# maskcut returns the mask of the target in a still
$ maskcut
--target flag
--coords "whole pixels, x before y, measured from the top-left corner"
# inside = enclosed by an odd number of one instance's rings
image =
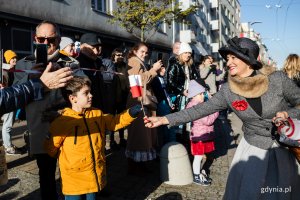
[[[141,76],[139,75],[130,75],[129,77],[130,89],[133,98],[140,97],[142,96],[142,85]]]

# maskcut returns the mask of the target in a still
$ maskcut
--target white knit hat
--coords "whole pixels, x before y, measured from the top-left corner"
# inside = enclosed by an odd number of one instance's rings
[[[205,92],[205,88],[196,81],[194,80],[192,80],[189,82],[188,95],[188,96],[186,97],[191,98],[195,96],[204,92]]]
[[[61,41],[59,47],[60,45],[60,50],[62,50],[70,44],[73,44],[74,42],[71,38],[67,37],[61,37]]]
[[[186,52],[192,53],[192,49],[188,43],[182,42],[180,44],[179,54],[178,52],[179,55]]]

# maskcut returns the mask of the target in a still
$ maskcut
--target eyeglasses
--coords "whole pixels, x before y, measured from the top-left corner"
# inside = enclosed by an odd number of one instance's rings
[[[123,54],[115,54],[115,56],[122,57],[123,57]]]
[[[46,39],[49,43],[55,43],[55,42],[57,38],[56,36],[54,37],[36,37],[38,42],[40,43],[44,43]]]

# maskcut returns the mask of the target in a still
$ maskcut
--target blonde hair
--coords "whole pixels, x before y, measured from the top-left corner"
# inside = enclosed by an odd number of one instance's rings
[[[289,78],[294,79],[300,79],[300,60],[298,55],[296,54],[290,54],[286,59],[283,67],[283,71],[287,74]]]
[[[189,67],[192,66],[193,62],[192,56],[190,59],[187,63],[184,62],[182,58],[182,54],[181,54],[177,56],[177,60],[179,61],[179,64],[183,65],[187,64]]]

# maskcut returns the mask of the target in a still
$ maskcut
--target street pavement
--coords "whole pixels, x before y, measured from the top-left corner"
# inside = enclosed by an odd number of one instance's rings
[[[103,193],[98,195],[98,199],[115,200],[199,200],[216,200],[221,199],[224,193],[229,167],[238,143],[243,134],[241,130],[241,121],[237,118],[235,114],[229,114],[228,120],[218,119],[215,124],[216,136],[215,145],[216,143],[216,150],[215,154],[216,158],[210,169],[213,181],[211,185],[206,187],[193,184],[182,186],[174,186],[163,183],[160,179],[160,164],[159,159],[147,164],[150,170],[148,174],[144,176],[135,176],[127,174],[127,161],[124,154],[124,147],[113,151],[109,146],[109,138],[107,135],[106,145],[107,171],[108,183]],[[30,200],[39,200],[40,192],[38,178],[38,169],[35,160],[26,154],[20,155],[6,155],[8,170],[8,175],[9,179],[8,184],[0,187],[0,199],[7,200],[13,199]],[[13,143],[18,147],[26,145],[23,138],[23,133],[26,129],[26,122],[15,123],[13,130]],[[59,170],[57,170],[57,185],[58,191],[60,191],[59,174]],[[118,142],[118,134],[114,134]],[[62,193],[59,199],[63,199]]]

